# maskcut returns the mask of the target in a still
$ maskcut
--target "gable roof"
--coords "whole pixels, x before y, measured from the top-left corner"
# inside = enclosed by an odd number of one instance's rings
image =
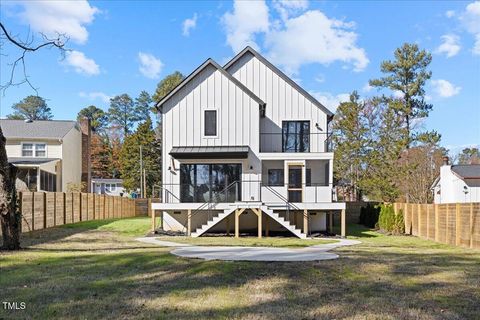
[[[480,164],[475,164],[471,165],[453,165],[451,166],[451,170],[458,176],[464,179],[480,179]]]
[[[157,109],[172,97],[190,81],[202,71],[210,65],[217,69],[238,87],[248,95],[262,107],[265,106],[265,102],[262,100],[238,80],[229,73],[224,70],[220,65],[213,60],[214,59],[209,58],[189,75],[168,94],[156,104]]]
[[[16,138],[26,139],[30,138],[45,139],[61,139],[73,128],[77,126],[77,121],[61,120],[35,120],[31,122],[28,122],[24,120],[20,120],[0,119],[0,125],[4,135],[7,139]]]
[[[250,53],[266,65],[274,72],[285,81],[297,90],[316,106],[326,113],[331,119],[334,114],[327,108],[290,78],[286,75],[279,69],[271,63],[259,53],[249,46],[248,46],[244,49],[228,62],[225,64],[224,68],[228,73],[228,69],[238,61],[242,57],[246,54]]]

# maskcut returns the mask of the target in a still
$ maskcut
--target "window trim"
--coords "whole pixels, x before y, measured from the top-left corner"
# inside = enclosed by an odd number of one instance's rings
[[[220,112],[219,110],[215,108],[210,108],[212,109],[205,109],[203,112],[203,137],[208,139],[211,138],[218,138],[219,136],[219,116]],[[215,135],[206,135],[206,113],[209,112],[215,112],[216,117],[215,118]]]
[[[21,157],[34,158],[47,158],[48,154],[48,144],[45,142],[36,142],[26,141],[22,141],[21,144],[21,149],[20,151]],[[31,156],[27,156],[23,154],[24,148],[22,147],[26,144],[31,144],[32,146],[32,150],[31,148],[32,154]],[[37,150],[37,145],[43,145],[46,147],[42,151],[46,152],[44,156],[36,156]]]

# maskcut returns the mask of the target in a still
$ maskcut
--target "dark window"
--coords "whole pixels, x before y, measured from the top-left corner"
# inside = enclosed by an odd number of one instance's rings
[[[206,110],[205,113],[205,130],[204,132],[205,136],[216,136],[217,134],[217,111],[215,110]]]
[[[44,191],[56,192],[56,175],[42,170],[40,170],[40,188],[43,192]]]
[[[312,169],[308,168],[306,170],[306,186],[312,186],[311,179],[311,170]]]
[[[283,121],[282,126],[282,152],[310,152],[310,121]]]
[[[241,177],[241,164],[180,164],[180,171],[181,191],[180,198],[181,202],[232,202],[240,199]],[[236,184],[231,184],[235,182],[239,182]]]
[[[268,172],[268,186],[283,186],[284,184],[284,169],[269,169]]]

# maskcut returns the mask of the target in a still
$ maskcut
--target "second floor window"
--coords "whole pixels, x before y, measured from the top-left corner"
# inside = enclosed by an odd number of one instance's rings
[[[283,121],[282,126],[282,152],[310,152],[310,121]]]
[[[207,136],[216,136],[217,134],[217,111],[215,110],[207,110],[205,111],[204,124],[204,135]]]
[[[37,144],[33,143],[23,143],[22,146],[22,156],[25,157],[46,157],[46,144],[42,143]]]

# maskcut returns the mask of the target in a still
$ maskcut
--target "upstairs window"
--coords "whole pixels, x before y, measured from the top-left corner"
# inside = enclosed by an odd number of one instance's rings
[[[268,172],[268,186],[283,186],[284,184],[284,169],[269,169]]]
[[[310,121],[283,121],[282,126],[282,152],[310,152]]]
[[[204,135],[207,136],[216,136],[217,134],[217,111],[215,110],[206,110],[205,113],[204,122],[205,120],[204,127]]]
[[[22,156],[25,157],[46,157],[46,144],[44,143],[36,143],[38,144],[32,143],[23,143],[22,146]]]

